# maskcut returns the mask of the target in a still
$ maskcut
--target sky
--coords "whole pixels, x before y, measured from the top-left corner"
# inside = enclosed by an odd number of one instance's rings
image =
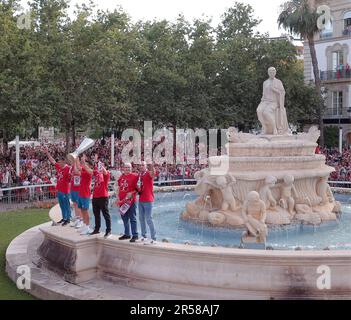
[[[216,26],[220,20],[220,16],[230,7],[234,4],[235,0],[95,0],[100,8],[112,10],[120,5],[131,17],[133,21],[141,20],[166,19],[172,21],[176,19],[179,13],[182,13],[189,21],[203,16],[212,18],[213,22],[213,26]],[[240,2],[251,5],[254,9],[257,17],[263,20],[259,27],[260,33],[268,32],[271,37],[279,36],[285,31],[278,29],[277,21],[280,5],[286,1],[283,0],[239,0]],[[71,4],[78,3],[83,3],[85,0],[71,0]],[[24,4],[28,0],[23,0]]]

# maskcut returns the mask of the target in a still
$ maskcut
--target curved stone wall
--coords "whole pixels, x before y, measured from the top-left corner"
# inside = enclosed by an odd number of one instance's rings
[[[154,292],[167,296],[174,295],[185,298],[202,299],[297,299],[313,298],[324,299],[335,299],[340,298],[351,299],[351,251],[274,251],[233,249],[217,247],[202,247],[163,243],[152,246],[145,246],[140,243],[132,244],[128,242],[118,241],[116,235],[107,240],[100,237],[84,237],[77,235],[71,228],[39,227],[44,237],[38,251],[40,257],[37,263],[43,271],[51,270],[70,283],[81,284],[94,279],[106,280],[114,285]],[[329,266],[331,273],[331,290],[319,290],[316,282],[320,276],[317,269],[322,265]],[[9,246],[7,254],[8,265],[13,264],[10,260],[14,257]],[[50,249],[55,248],[55,254],[50,253]]]

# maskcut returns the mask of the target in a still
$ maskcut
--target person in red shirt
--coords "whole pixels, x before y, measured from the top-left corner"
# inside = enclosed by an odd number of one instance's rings
[[[141,232],[142,236],[141,240],[145,244],[150,243],[147,241],[147,237],[146,222],[150,230],[151,239],[150,244],[156,244],[156,233],[152,217],[152,208],[154,200],[153,184],[154,180],[154,168],[151,164],[149,171],[147,168],[146,162],[143,160],[139,168],[140,173],[139,176],[140,185],[139,190],[139,219],[141,226]]]
[[[76,166],[75,170],[75,174],[77,174],[81,176],[80,182],[80,186],[78,196],[78,207],[81,211],[82,216],[84,225],[81,229],[78,229],[81,235],[88,235],[91,231],[89,224],[90,224],[89,213],[89,206],[91,194],[91,187],[93,171],[92,166],[92,162],[88,159],[84,153],[81,158],[81,166]]]
[[[138,238],[137,224],[136,213],[136,196],[137,190],[138,174],[132,172],[132,165],[129,163],[125,163],[122,168],[122,174],[118,180],[117,193],[117,203],[120,207],[120,213],[123,221],[124,227],[124,235],[118,238],[122,240],[130,239],[130,242],[135,242]],[[130,226],[132,233],[132,239],[130,233]]]
[[[108,203],[109,205],[108,196],[108,186],[110,179],[110,172],[103,166],[102,162],[98,162],[98,155],[95,155],[95,163],[98,163],[94,167],[93,175],[94,181],[94,186],[92,203],[94,216],[95,220],[95,226],[94,231],[89,235],[100,234],[101,220],[100,212],[102,212],[106,225],[106,230],[104,238],[107,238],[111,233],[111,218],[109,212]]]
[[[49,153],[46,148],[45,152],[50,162],[55,166],[57,183],[56,182],[57,195],[59,204],[62,214],[62,220],[57,223],[62,223],[62,226],[65,226],[70,223],[71,211],[69,197],[70,187],[69,189],[70,177],[70,168],[65,161],[65,157],[60,157],[56,162],[53,158]]]
[[[79,173],[76,173],[76,169],[75,168],[80,166],[79,160],[78,156],[72,164],[71,170],[70,172],[71,176],[70,187],[70,193],[71,199],[73,203],[75,214],[75,220],[73,225],[71,226],[78,229],[82,227],[83,225],[83,218],[81,212],[82,211],[78,208],[78,204],[80,185],[80,180],[81,178]]]

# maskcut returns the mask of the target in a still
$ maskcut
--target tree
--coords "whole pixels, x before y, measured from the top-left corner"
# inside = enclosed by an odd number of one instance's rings
[[[291,0],[282,5],[282,10],[278,18],[278,24],[292,33],[297,34],[308,41],[312,62],[315,81],[315,88],[318,95],[321,96],[321,82],[320,75],[315,47],[315,42],[314,37],[317,32],[319,32],[317,21],[320,16],[310,4],[308,0]],[[324,128],[323,118],[324,104],[320,102],[318,115],[321,134],[320,141],[322,147],[324,144],[324,133],[323,126]]]
[[[7,142],[15,137],[16,134],[25,134],[26,128],[30,127],[33,118],[32,111],[32,97],[31,93],[35,82],[36,73],[33,67],[31,58],[33,54],[32,39],[32,30],[21,29],[17,26],[18,12],[19,6],[18,1],[0,1],[0,124],[1,122],[0,132],[5,148],[7,147]]]

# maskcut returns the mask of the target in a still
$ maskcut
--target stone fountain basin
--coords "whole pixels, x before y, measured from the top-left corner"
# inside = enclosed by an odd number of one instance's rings
[[[26,263],[32,263],[34,272],[32,279],[33,286],[30,293],[36,296],[53,299],[82,298],[80,288],[87,288],[83,285],[92,281],[105,281],[106,286],[114,285],[117,291],[124,287],[129,290],[136,289],[142,290],[160,298],[165,297],[176,296],[180,299],[327,299],[351,299],[351,251],[272,251],[237,249],[217,247],[204,247],[166,243],[162,243],[152,246],[146,246],[140,243],[131,244],[123,241],[118,241],[115,235],[106,240],[99,236],[79,236],[72,228],[52,227],[46,224],[30,230],[21,235],[11,243],[6,253],[7,271],[12,280],[16,281],[16,266]],[[323,290],[317,288],[317,281],[321,275],[318,271],[319,266],[327,266],[331,273],[331,288]],[[65,291],[49,287],[49,281],[42,281],[43,274],[53,272],[64,285]],[[31,261],[27,261],[29,252],[38,252],[30,257]],[[41,240],[36,242],[30,241],[39,235]],[[119,296],[123,295],[123,289]]]

